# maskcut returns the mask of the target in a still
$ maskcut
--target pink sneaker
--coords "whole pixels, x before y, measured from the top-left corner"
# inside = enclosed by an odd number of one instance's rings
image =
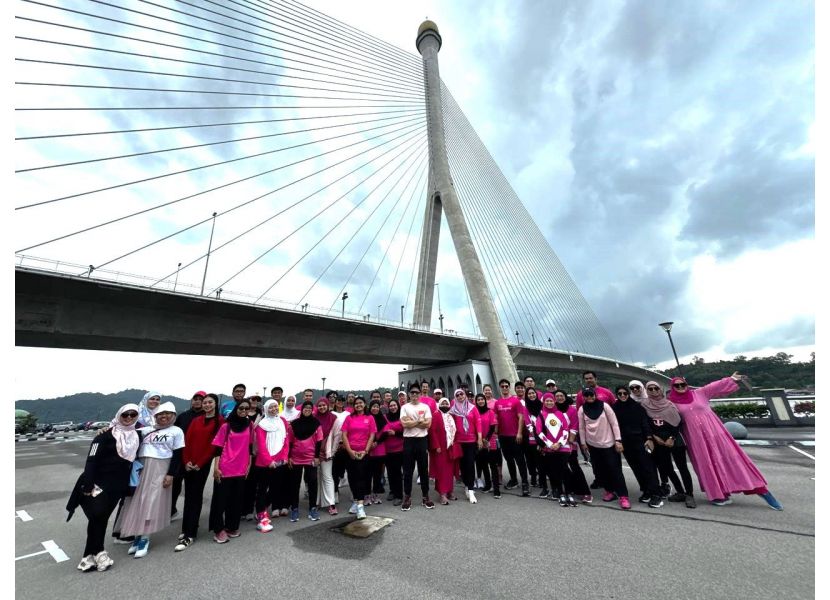
[[[228,542],[228,538],[227,533],[223,530],[214,535],[214,538],[215,542],[222,544]]]
[[[333,505],[331,505],[328,509],[328,513],[329,515],[334,516],[338,514],[337,508]]]
[[[607,490],[603,496],[602,495],[602,500],[605,502],[609,502],[613,501],[616,497],[616,495],[612,492],[608,491]]]
[[[273,527],[268,516],[267,511],[263,511],[256,516],[258,521],[257,528],[261,533],[267,533],[273,530]]]
[[[626,509],[626,510],[631,508],[631,505],[628,497],[623,496],[619,498],[619,504],[622,509]]]
[[[584,495],[586,496],[582,496],[581,501],[584,503],[592,503],[593,501],[593,496],[591,495]]]

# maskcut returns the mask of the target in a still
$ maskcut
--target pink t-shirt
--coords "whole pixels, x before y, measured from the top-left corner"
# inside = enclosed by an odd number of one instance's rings
[[[429,406],[430,414],[432,414],[438,410],[437,406],[437,402],[430,396],[420,396],[420,402]]]
[[[479,414],[482,436],[486,440],[486,436],[489,431],[490,427],[497,424],[497,420],[495,412],[492,410],[488,410],[483,414]],[[497,450],[497,435],[495,432],[491,437],[489,443],[489,450]]]
[[[250,448],[254,440],[253,425],[240,432],[232,432],[227,422],[221,426],[212,443],[215,446],[223,448],[219,461],[219,468],[223,477],[245,477],[251,455]]]
[[[376,445],[369,453],[369,456],[376,457],[385,456],[387,452],[386,440],[378,442],[377,438],[379,437],[380,432],[376,431],[375,439]],[[380,431],[384,430],[387,423],[384,417],[384,425]],[[376,427],[377,429],[377,422]]]
[[[288,422],[283,418],[286,434],[282,448],[273,457],[269,453],[267,445],[267,436],[268,432],[256,426],[255,433],[257,448],[257,452],[255,460],[255,465],[259,467],[268,467],[272,462],[285,461],[289,458],[289,452],[290,446],[293,440],[293,432]]]
[[[601,386],[596,386],[594,389],[597,400],[603,401],[612,406],[616,402],[616,398],[613,392],[608,389]],[[581,390],[577,393],[575,405],[577,410],[584,404],[584,398]]]
[[[476,442],[478,438],[478,433],[481,432],[481,425],[480,416],[478,411],[474,405],[467,415],[468,427],[468,431],[464,432],[463,422],[463,418],[457,415],[453,415],[456,426],[456,431],[455,442],[462,443]]]
[[[289,455],[292,462],[297,465],[312,465],[315,457],[315,447],[317,442],[322,442],[323,439],[322,428],[318,427],[313,434],[304,440],[299,440],[294,436]]]
[[[515,437],[519,431],[518,420],[520,414],[523,414],[523,407],[520,400],[515,396],[511,396],[506,398],[501,398],[495,402],[495,409],[498,426],[498,436]]]
[[[390,433],[385,440],[386,452],[387,454],[403,452],[403,427],[399,420],[396,421],[388,422],[384,429],[386,431],[394,432],[394,436]]]
[[[359,415],[351,414],[346,418],[341,430],[347,434],[349,445],[353,452],[361,452],[365,451],[371,434],[377,434],[377,428],[374,418],[370,415]]]

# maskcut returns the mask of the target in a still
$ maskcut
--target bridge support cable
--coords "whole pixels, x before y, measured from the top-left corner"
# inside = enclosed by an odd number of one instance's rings
[[[401,161],[359,201],[331,228],[304,254],[293,264],[258,298],[257,302],[274,287],[304,259],[320,245],[332,233],[361,206],[408,161],[413,158],[421,145],[416,142],[425,139],[421,136],[415,143],[410,145],[412,148],[407,156]],[[302,296],[296,301],[297,306],[301,303],[355,238],[347,237],[345,243]],[[364,223],[368,222],[375,213],[386,201],[394,187],[393,185],[371,211],[364,221]],[[379,172],[400,156],[400,154],[374,173]],[[417,163],[413,162],[405,169],[404,174]],[[351,189],[347,193],[355,190],[365,181]],[[425,151],[421,146],[421,154]],[[393,202],[392,211],[395,207]]]

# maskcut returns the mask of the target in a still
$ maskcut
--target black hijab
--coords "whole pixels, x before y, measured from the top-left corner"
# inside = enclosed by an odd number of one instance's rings
[[[243,431],[251,426],[251,421],[248,419],[247,412],[245,416],[239,416],[237,409],[242,402],[246,403],[250,408],[250,402],[243,400],[240,402],[235,403],[233,408],[229,414],[226,420],[231,430],[232,431],[237,433]]]
[[[393,413],[391,410],[388,411],[386,417],[387,421],[392,422],[399,421],[400,417],[400,402],[394,398],[389,401],[389,406],[394,402],[398,409],[398,410]]]
[[[377,432],[380,433],[383,429],[387,423],[387,419],[384,416],[380,410],[379,410],[378,414],[372,414],[371,411],[372,406],[377,405],[380,409],[381,403],[379,400],[372,400],[369,404],[369,414],[374,418],[376,425]]]
[[[489,409],[486,401],[486,397],[482,394],[477,394],[474,399],[474,404],[478,410],[479,414],[482,415],[486,413]],[[483,407],[478,406],[478,402],[477,402],[479,398],[485,398],[485,403]]]
[[[310,407],[313,412],[313,403],[310,401],[304,401],[301,406],[300,412],[300,416],[290,422],[295,438],[299,440],[305,440],[314,434],[316,430],[320,427],[320,423],[317,418],[312,415],[306,416],[302,413],[306,406]]]
[[[528,388],[525,393],[525,405],[530,415],[534,417],[538,416],[541,412],[543,405],[542,401],[541,401],[539,392],[535,388]],[[527,392],[531,389],[533,389],[536,394],[536,400],[532,401],[528,399],[528,395]]]
[[[595,400],[590,403],[586,401],[583,405],[583,410],[585,415],[587,415],[590,419],[594,420],[598,419],[603,412],[604,407],[604,403],[600,400],[595,398]]]

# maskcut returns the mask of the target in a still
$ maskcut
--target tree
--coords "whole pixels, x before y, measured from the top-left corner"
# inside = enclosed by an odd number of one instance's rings
[[[793,356],[784,352],[778,352],[770,359],[774,362],[780,364],[790,364],[790,361]]]
[[[695,355],[692,359],[692,364],[695,365],[700,365],[705,364],[705,360],[701,357]]]

